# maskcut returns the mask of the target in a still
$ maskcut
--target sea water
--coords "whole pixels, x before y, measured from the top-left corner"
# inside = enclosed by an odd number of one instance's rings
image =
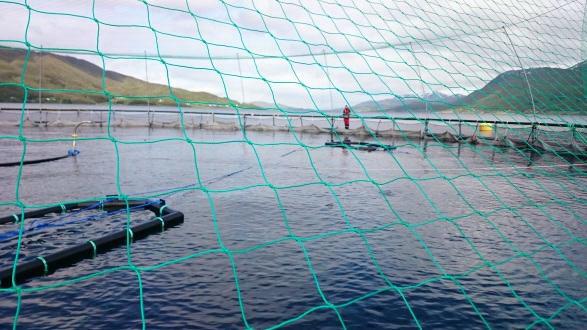
[[[266,328],[281,325],[297,328],[415,328],[498,328],[545,327],[541,320],[562,328],[581,328],[587,321],[584,302],[587,297],[587,225],[587,168],[581,159],[534,153],[486,145],[452,144],[386,138],[380,142],[397,146],[396,150],[372,152],[323,147],[328,135],[275,132],[257,132],[132,128],[82,128],[78,157],[41,164],[0,169],[0,216],[17,212],[14,201],[34,206],[119,194],[130,196],[152,196],[181,186],[186,189],[159,196],[186,216],[182,225],[90,259],[24,283],[22,294],[6,291],[0,292],[0,328],[12,327],[16,315],[18,328],[40,329],[73,328],[113,329],[140,328],[144,319],[147,328]],[[152,216],[146,211],[23,233],[20,258],[26,260],[117,231]],[[18,161],[26,149],[25,160],[64,155],[71,146],[71,128],[29,128],[24,129],[27,140],[0,139],[3,161]],[[0,267],[12,267],[18,238],[0,240]],[[2,225],[2,233],[19,228],[14,225]]]

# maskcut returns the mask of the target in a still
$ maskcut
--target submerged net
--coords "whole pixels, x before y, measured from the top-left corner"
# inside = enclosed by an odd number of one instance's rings
[[[527,315],[526,328],[583,324],[587,318],[585,285],[587,280],[585,259],[586,231],[587,85],[585,1],[438,1],[434,0],[398,1],[163,1],[109,1],[41,3],[0,0],[1,38],[0,97],[13,105],[2,105],[0,141],[11,159],[22,163],[2,178],[3,193],[0,197],[0,210],[17,213],[74,201],[100,200],[101,194],[89,194],[83,184],[67,192],[57,189],[23,198],[21,189],[26,178],[25,161],[49,143],[69,143],[75,139],[54,128],[86,122],[103,133],[79,138],[80,144],[109,143],[109,174],[119,199],[162,197],[195,192],[205,196],[197,207],[208,208],[216,244],[146,266],[138,265],[131,237],[125,249],[126,263],[51,282],[16,283],[0,292],[15,297],[10,322],[18,328],[23,294],[44,292],[130,270],[136,278],[141,324],[145,328],[158,314],[146,312],[143,278],[151,272],[217,254],[229,259],[231,280],[243,328],[293,326],[325,311],[334,314],[334,324],[346,328],[353,319],[342,310],[392,292],[408,317],[407,325],[426,327],[425,308],[417,308],[412,292],[437,282],[450,283],[455,294],[469,307],[477,325],[492,328],[495,315],[506,311],[491,307],[482,294],[486,287],[471,286],[470,281],[481,272],[491,272],[504,291],[502,299],[516,305]],[[318,303],[303,307],[301,312],[260,321],[250,315],[255,309],[241,288],[250,278],[244,277],[235,259],[288,243],[300,250]],[[350,254],[361,252],[381,287],[335,299],[313,255],[312,243],[331,239],[351,242]],[[219,221],[217,195],[246,199],[242,192],[254,195],[258,188],[269,189],[283,235],[267,232],[239,248],[225,241],[229,231],[240,229]],[[191,158],[190,172],[165,177],[166,188],[144,192],[123,178],[125,152],[135,157],[132,162],[151,162],[134,149],[177,142]],[[285,194],[300,189],[299,198],[313,198],[316,186],[324,189],[336,212],[331,216],[344,225],[307,234],[291,223],[295,208],[285,205]],[[429,267],[424,278],[403,278],[390,270],[383,249],[386,233],[400,231],[421,250],[427,264],[404,259],[407,268]],[[232,143],[243,147],[252,160],[250,167],[232,168],[240,159],[231,162],[206,157],[207,147],[228,148]],[[2,232],[16,232],[9,254],[13,270],[24,258],[20,252],[27,243],[27,220]],[[445,259],[461,252],[447,248],[456,240],[479,261],[456,271]],[[316,154],[332,148],[315,140],[331,140],[351,156],[349,165]],[[252,168],[259,171],[261,182],[232,182],[219,188],[213,184]],[[128,138],[124,132],[134,126],[174,129],[152,137]],[[521,287],[519,276],[533,273],[543,286],[532,293]],[[447,230],[452,232],[438,248],[421,230]],[[348,138],[385,147],[373,161],[369,148],[342,142]],[[377,210],[371,219],[356,220],[362,202]],[[306,165],[304,176],[286,159],[294,151]],[[219,176],[209,176],[201,170],[207,166],[231,168]],[[481,245],[500,245],[506,255],[498,259]],[[351,126],[345,130],[341,111],[345,104],[351,108]],[[278,131],[288,138],[268,141],[263,137],[264,131]],[[388,249],[410,255],[396,236]],[[276,180],[271,171],[290,166],[285,180]],[[280,153],[279,164],[267,164],[265,153]],[[402,197],[394,194],[397,183],[411,187]],[[230,135],[197,135],[204,130],[234,132]],[[296,207],[319,211],[324,206],[309,202]],[[534,305],[535,295],[543,295],[553,303]],[[265,214],[259,209],[247,222],[261,221]],[[125,220],[113,224],[131,228],[130,209]],[[473,218],[478,219],[479,232],[468,231]],[[565,269],[563,278],[552,273],[552,267]],[[479,160],[476,164],[461,158],[461,152]],[[112,71],[154,81],[153,85]],[[517,231],[526,231],[531,238],[518,239]],[[507,267],[526,262],[516,273]],[[430,210],[426,216],[417,216],[421,207]],[[356,176],[335,176],[336,172],[360,174]],[[402,149],[412,153],[409,159],[402,156]],[[385,314],[386,303],[376,306]],[[71,101],[86,106],[62,105]],[[61,82],[43,78],[64,77]],[[80,157],[93,152],[86,147]]]

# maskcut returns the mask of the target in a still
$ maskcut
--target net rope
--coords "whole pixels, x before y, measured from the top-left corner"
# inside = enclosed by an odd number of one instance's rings
[[[12,328],[18,328],[23,293],[46,291],[122,271],[133,271],[138,284],[141,325],[147,329],[142,274],[210,255],[223,253],[229,260],[244,329],[254,327],[248,316],[235,257],[275,245],[293,242],[300,248],[321,303],[296,316],[273,324],[272,329],[291,325],[320,310],[332,311],[343,329],[348,326],[340,310],[389,291],[400,296],[416,327],[424,327],[406,293],[434,282],[452,282],[486,328],[494,328],[463,281],[474,273],[487,268],[495,273],[517,301],[533,316],[526,326],[554,328],[553,320],[572,308],[585,320],[587,296],[576,298],[551,279],[536,255],[551,250],[581,280],[587,279],[587,271],[564,251],[571,244],[587,245],[587,240],[569,228],[567,222],[548,207],[555,205],[566,209],[574,220],[585,226],[586,190],[585,151],[574,149],[568,139],[583,149],[587,140],[584,129],[566,115],[587,115],[584,79],[562,80],[555,70],[543,73],[555,90],[571,89],[576,99],[561,95],[541,95],[538,78],[529,74],[530,96],[525,82],[518,91],[515,86],[498,86],[511,94],[491,104],[463,104],[448,109],[455,119],[449,120],[433,108],[451,104],[447,101],[430,101],[425,94],[443,90],[452,96],[473,93],[506,70],[516,70],[520,82],[526,71],[539,67],[567,68],[586,60],[585,1],[507,1],[489,0],[484,2],[420,0],[416,1],[350,0],[272,0],[270,8],[257,1],[218,1],[215,5],[224,12],[214,16],[191,2],[136,1],[145,12],[145,24],[119,23],[120,17],[101,16],[96,9],[100,1],[91,1],[91,15],[69,11],[52,11],[34,1],[0,1],[0,15],[24,15],[26,24],[22,38],[0,40],[2,46],[24,49],[26,55],[18,81],[0,81],[0,88],[16,88],[24,92],[17,133],[0,136],[0,140],[19,142],[22,146],[20,161],[24,162],[29,144],[73,141],[69,138],[36,138],[27,136],[27,106],[39,91],[46,95],[75,94],[101,97],[107,102],[106,137],[78,137],[77,142],[106,141],[113,145],[116,164],[116,186],[118,198],[127,201],[139,198],[158,198],[193,191],[202,192],[208,200],[218,247],[147,266],[137,266],[133,261],[132,236],[127,236],[126,252],[127,264],[45,285],[33,286],[17,284],[0,291],[18,296]],[[301,136],[300,113],[280,105],[281,86],[294,86],[308,101],[308,110],[301,114],[324,119],[326,132],[342,116],[332,113],[324,95],[332,92],[340,103],[352,105],[358,97],[373,104],[373,113],[352,108],[352,120],[360,123],[364,137],[384,145],[378,122],[390,123],[401,140],[397,147],[413,149],[428,168],[426,178],[414,174],[419,171],[402,162],[393,151],[383,151],[397,168],[395,178],[381,182],[372,176],[377,170],[364,165],[359,149],[346,148],[365,178],[331,183],[316,164],[312,151],[326,147],[307,144]],[[511,156],[503,155],[506,165],[496,164],[485,153],[465,144],[483,165],[473,168],[459,157],[457,147],[443,140],[437,133],[429,135],[429,143],[443,149],[457,167],[445,168],[426,157],[424,146],[399,126],[406,125],[385,110],[382,98],[396,98],[419,131],[433,119],[454,136],[461,136],[461,125],[477,136],[480,124],[455,121],[472,118],[481,122],[502,121],[502,117],[491,110],[495,108],[532,124],[547,116],[563,124],[560,132],[541,127],[537,131],[504,124],[499,137],[522,142],[510,146],[516,154],[533,163],[526,150],[542,151],[528,139],[534,134],[549,147],[553,157],[533,170],[536,175],[560,177],[552,182],[556,190],[531,176]],[[374,269],[387,286],[341,303],[333,303],[324,291],[307,245],[311,242],[351,234],[359,238]],[[214,195],[262,187],[272,190],[288,235],[241,249],[227,247],[218,223]],[[193,154],[195,184],[131,194],[121,185],[121,147],[168,142],[184,142]],[[401,284],[384,271],[368,234],[404,227],[420,245],[441,275],[408,285]],[[175,104],[180,137],[157,138],[149,141],[122,139],[114,133],[117,100],[148,100],[163,99]],[[102,69],[99,91],[82,88],[43,88],[27,78],[28,65],[40,52],[98,57]],[[264,183],[224,189],[209,188],[217,178],[202,177],[196,146],[204,144],[222,145],[236,142],[246,144],[254,157]],[[299,236],[288,222],[288,212],[280,194],[286,189],[323,186],[333,199],[347,228],[306,236]],[[246,114],[252,106],[239,99],[241,90],[228,81],[235,78],[255,82],[268,90],[272,105],[263,109],[277,112],[294,142],[260,143],[248,137],[251,131]],[[36,15],[46,15],[55,21],[68,17],[96,25],[95,48],[44,46],[28,38]],[[121,94],[108,89],[108,62],[117,60],[154,63],[163,69],[164,94]],[[441,223],[451,225],[482,262],[461,273],[448,272],[417,228]],[[376,189],[388,211],[398,220],[371,228],[362,228],[352,221],[335,188],[366,183]],[[547,314],[538,312],[499,267],[520,259],[530,262],[542,280],[565,301]],[[190,137],[191,105],[224,105],[242,134],[242,141],[199,141]],[[279,186],[270,180],[259,147],[292,146],[307,159],[314,181]],[[224,102],[190,100],[179,95],[170,77],[177,68],[215,74]],[[433,210],[433,217],[413,223],[405,219],[384,191],[388,185],[408,181]],[[467,234],[459,222],[471,216],[480,216],[514,254],[500,261],[490,261]],[[152,47],[152,51],[120,52],[104,49],[100,41],[104,30],[125,28],[141,29],[151,34],[153,45],[137,45],[137,49]],[[506,210],[542,242],[539,248],[528,251],[515,244],[490,217]],[[423,186],[430,180],[441,180],[466,204],[466,213],[450,217]],[[464,177],[474,180],[493,198],[497,206],[481,211],[454,182]],[[21,219],[27,210],[58,205],[72,201],[55,201],[42,204],[27,204],[19,197],[23,170],[22,163],[14,182],[15,200],[0,201],[0,207],[19,207]],[[181,34],[158,27],[154,19],[163,13],[191,17],[191,35]],[[521,211],[529,207],[567,235],[564,243],[555,243]],[[203,54],[167,53],[162,45],[164,38],[175,38],[199,44]],[[526,201],[513,206],[487,182],[499,178]],[[17,267],[27,228],[27,221],[21,221],[16,232],[2,232],[0,239],[17,238],[13,270]],[[531,181],[548,200],[537,201],[518,185],[517,176]],[[203,33],[209,23],[232,31],[230,43]],[[271,61],[280,61],[292,74],[284,81],[266,72]],[[244,59],[251,67],[245,74],[225,70],[222,63]],[[250,43],[250,34],[262,34],[271,44],[265,52]],[[409,107],[413,100],[426,104],[426,117]],[[311,81],[301,67],[311,67],[321,78]],[[573,182],[579,194],[567,193],[566,182]],[[345,137],[338,128],[332,132],[337,142]],[[80,196],[79,202],[96,200],[100,196]],[[131,228],[130,209],[127,205],[126,230]],[[579,76],[585,79],[587,67],[584,63]],[[249,23],[242,17],[253,17],[256,24]],[[344,84],[333,72],[345,75]],[[499,150],[500,146],[489,143],[487,148]],[[283,23],[288,33],[274,27]],[[81,4],[69,2],[75,10]]]

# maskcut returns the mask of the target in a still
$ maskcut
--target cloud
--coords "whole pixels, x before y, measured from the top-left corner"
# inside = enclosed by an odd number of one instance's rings
[[[106,68],[145,79],[144,52],[152,56],[148,61],[150,81],[172,85],[193,90],[202,90],[243,100],[242,86],[246,101],[267,100],[303,107],[330,107],[331,97],[334,106],[367,100],[388,98],[392,96],[436,91],[459,94],[478,89],[501,72],[520,68],[509,39],[513,43],[523,66],[570,66],[584,59],[581,53],[582,29],[585,0],[563,2],[551,0],[519,1],[493,0],[421,0],[399,1],[367,0],[341,1],[319,0],[202,0],[194,1],[172,0],[121,1],[115,0],[96,0],[95,4],[73,0],[40,1],[29,0],[30,12],[24,4],[0,3],[0,44],[23,47],[27,41],[34,47],[77,50],[132,55],[130,60],[105,60]],[[103,65],[99,56],[82,56],[98,65]]]

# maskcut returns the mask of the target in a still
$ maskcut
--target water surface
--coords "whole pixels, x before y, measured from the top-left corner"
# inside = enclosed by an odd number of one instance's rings
[[[267,328],[280,325],[292,327],[347,328],[503,328],[542,327],[581,328],[587,320],[587,248],[586,168],[580,159],[549,154],[539,155],[486,145],[477,146],[403,140],[382,140],[399,148],[391,152],[353,151],[322,147],[328,136],[279,132],[257,132],[189,130],[133,128],[114,129],[84,128],[81,136],[97,139],[79,142],[80,156],[44,164],[25,166],[17,183],[18,168],[0,168],[0,214],[5,215],[19,210],[11,202],[19,201],[30,207],[119,193],[131,196],[149,196],[178,187],[193,188],[162,196],[170,206],[186,214],[183,225],[134,243],[130,250],[121,248],[23,284],[17,327],[28,329],[83,328],[105,329],[141,327],[143,309],[147,328]],[[125,214],[24,233],[20,257],[25,260],[124,228],[128,219]],[[25,128],[26,141],[0,139],[0,150],[7,161],[18,160],[26,143],[26,160],[64,154],[71,144],[59,138],[70,138],[71,128]],[[11,327],[17,312],[18,294],[10,291],[0,292],[0,327]],[[4,237],[0,244],[0,267],[10,267],[14,260],[16,239]],[[107,273],[39,291],[31,290],[102,271]],[[130,213],[131,224],[149,219],[149,212]],[[0,128],[0,135],[14,134],[10,128]],[[5,225],[2,234],[18,228],[13,225]]]

